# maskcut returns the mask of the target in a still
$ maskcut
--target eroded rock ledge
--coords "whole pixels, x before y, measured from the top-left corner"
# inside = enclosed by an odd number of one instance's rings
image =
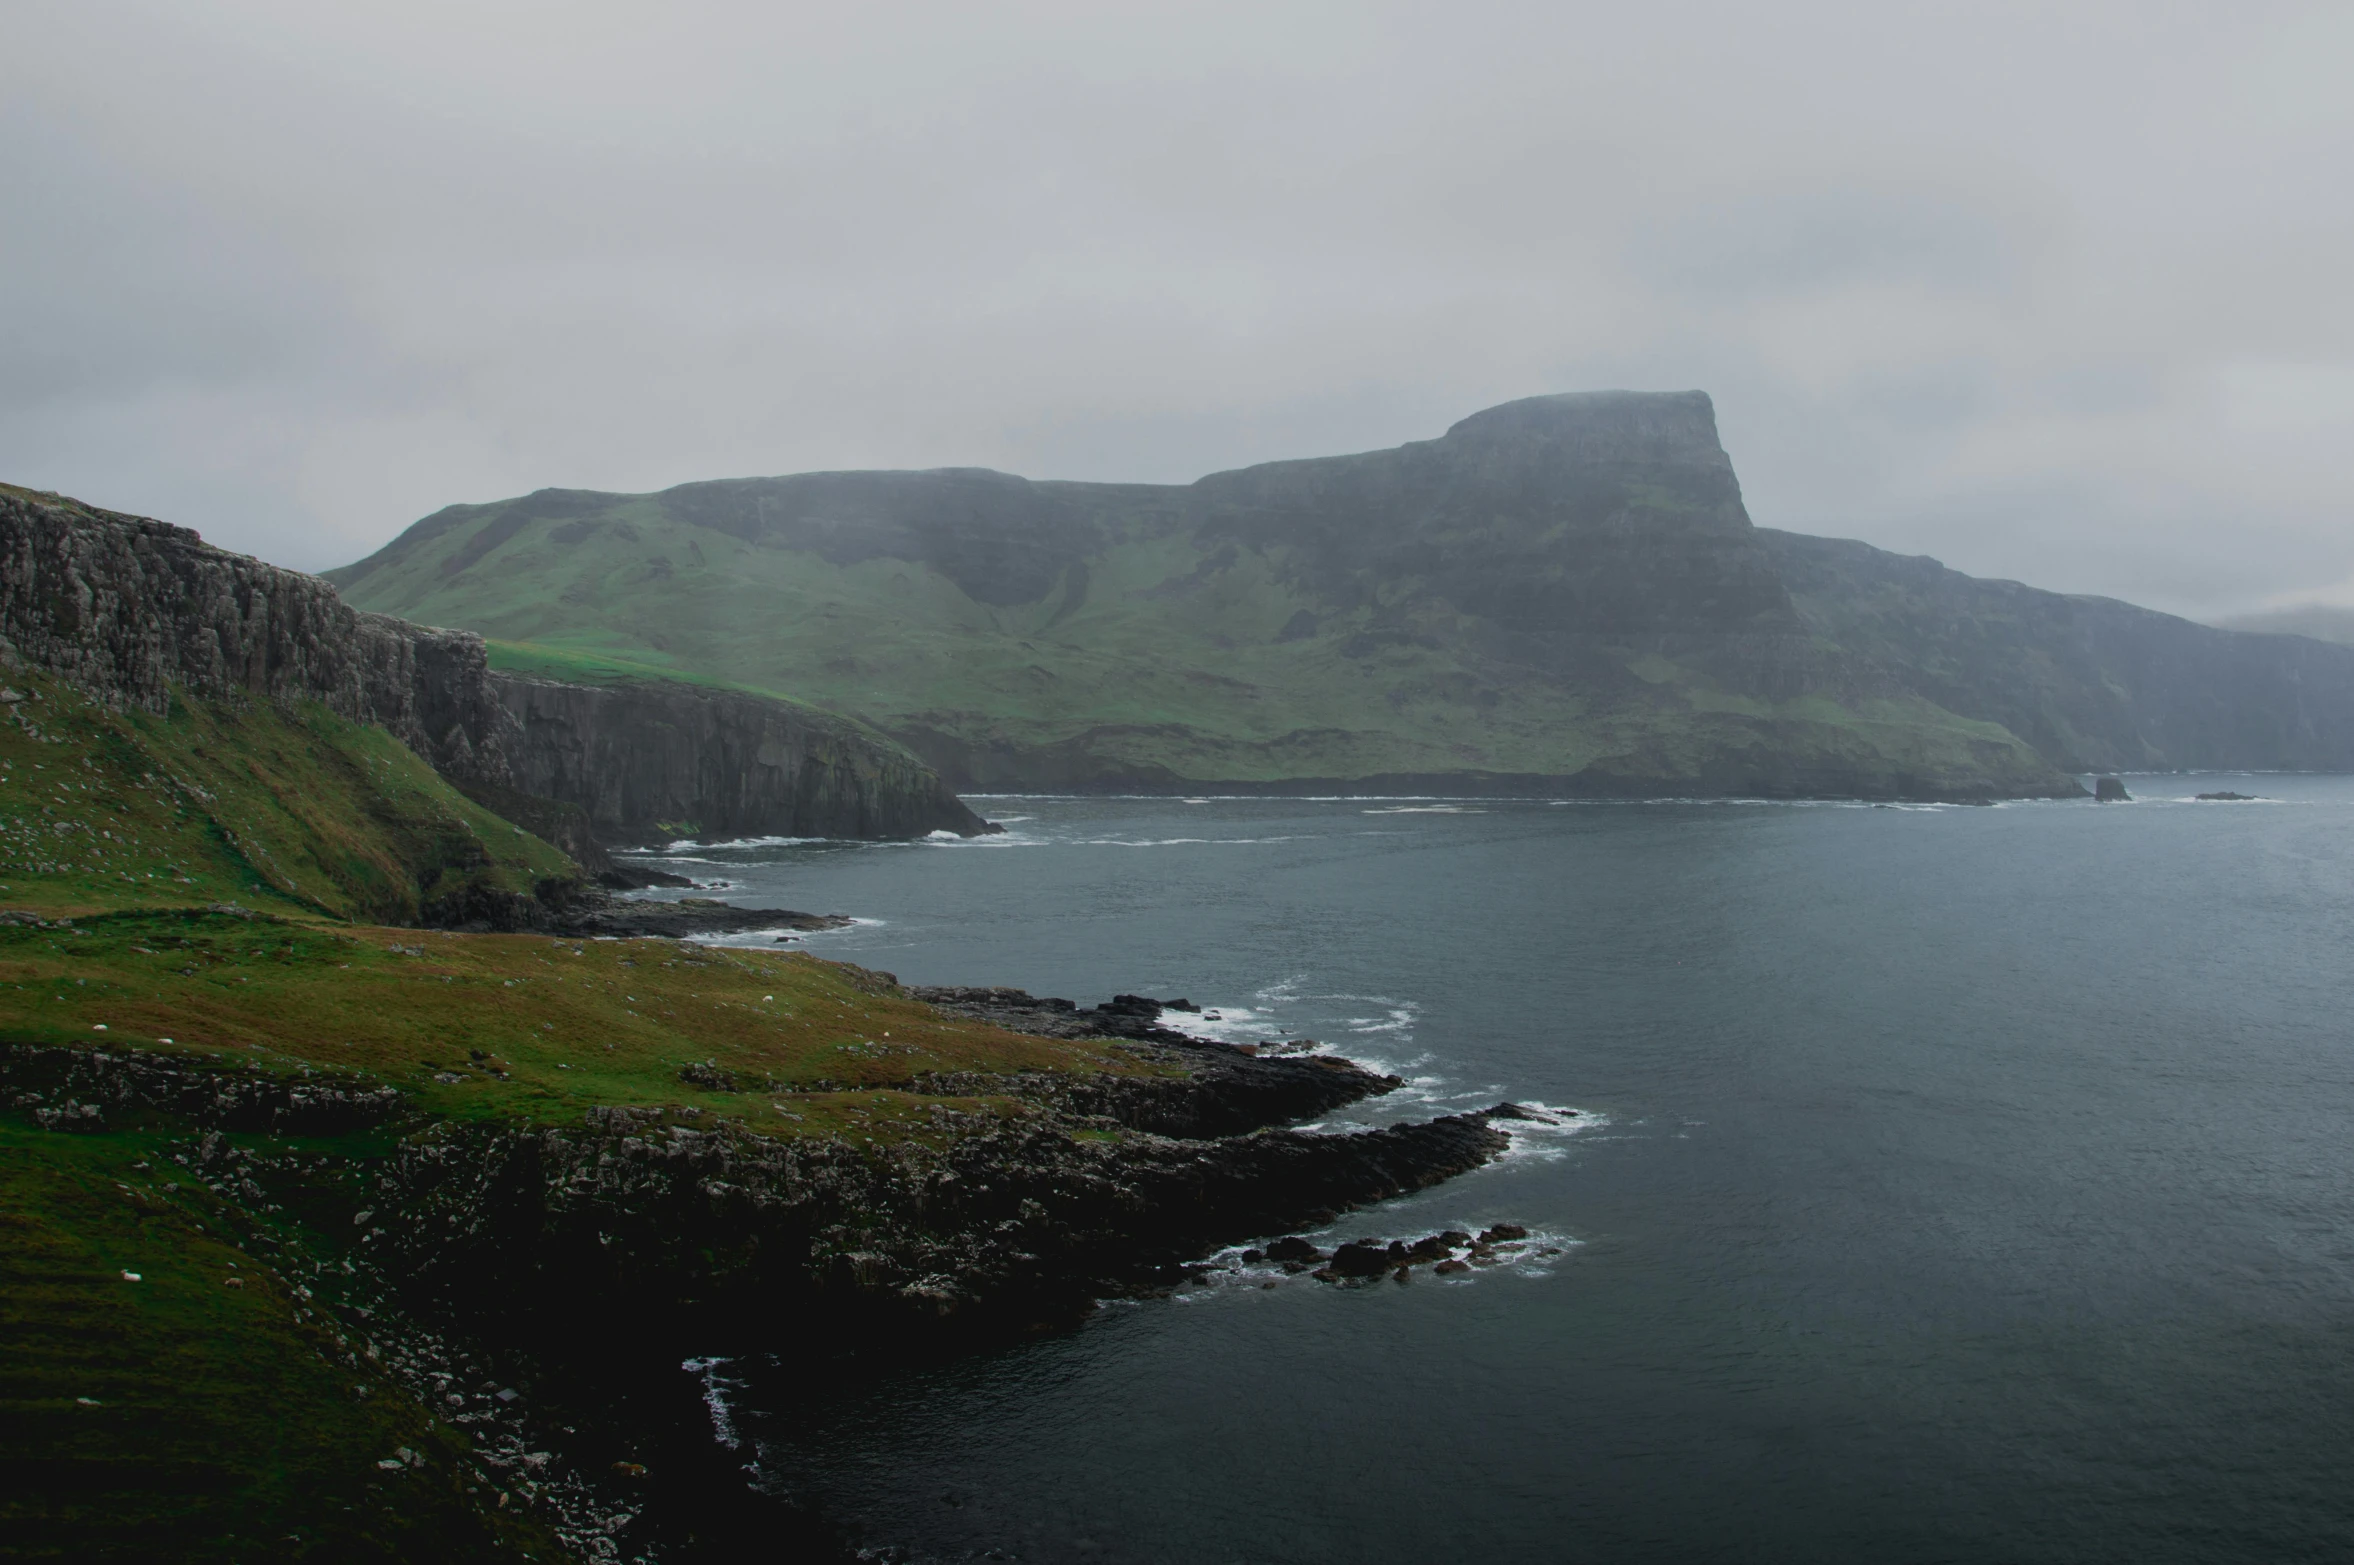
[[[1105,1117],[1131,1128],[1184,1137],[1225,1137],[1267,1126],[1313,1119],[1359,1099],[1395,1090],[1401,1078],[1375,1073],[1351,1061],[1329,1056],[1263,1057],[1239,1047],[1193,1037],[1161,1025],[1159,1017],[1174,1005],[1126,993],[1094,1008],[1082,1009],[1069,1000],[1034,996],[1015,988],[917,987],[908,993],[949,1014],[1021,1031],[1063,1038],[1096,1037],[1122,1040],[1138,1055],[1169,1073],[1152,1079],[1024,1077],[1011,1089],[1072,1114]],[[967,1074],[927,1076],[918,1089],[956,1095],[988,1089]]]
[[[1426,1187],[1486,1163],[1508,1144],[1487,1112],[1346,1133],[1235,1127],[1249,1112],[1280,1112],[1294,1088],[1239,1052],[1196,1075],[1124,1078],[1105,1092],[1041,1091],[1036,1075],[974,1080],[1035,1107],[1013,1120],[939,1110],[937,1140],[883,1146],[771,1137],[697,1111],[607,1108],[561,1128],[423,1120],[383,1085],[313,1069],[294,1077],[166,1055],[0,1045],[16,1106],[47,1112],[58,1128],[99,1130],[130,1116],[165,1114],[194,1128],[322,1137],[371,1129],[399,1134],[388,1153],[370,1159],[369,1258],[419,1304],[489,1320],[589,1296],[628,1314],[714,1316],[757,1328],[813,1310],[1021,1319],[1076,1313],[1101,1294],[1151,1288],[1177,1279],[1180,1265],[1223,1244],[1330,1222],[1342,1211]],[[1323,1097],[1343,1102],[1394,1082],[1335,1061]],[[1190,1136],[1130,1128],[1134,1122],[1188,1128]]]

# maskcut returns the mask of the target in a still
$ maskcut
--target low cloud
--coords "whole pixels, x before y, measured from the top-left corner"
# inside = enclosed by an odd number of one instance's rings
[[[2207,614],[2317,595],[2354,603],[2354,548],[2340,454],[2354,433],[2354,214],[2335,194],[2354,149],[2354,18],[2340,8],[1560,6],[843,7],[229,4],[22,7],[1,69],[0,476],[196,525],[218,542],[312,569],[356,557],[438,505],[555,485],[620,489],[807,468],[981,464],[1039,476],[1178,481],[1255,461],[1426,438],[1477,407],[1543,390],[1708,388],[1758,521],[1938,555],[1960,568]]]

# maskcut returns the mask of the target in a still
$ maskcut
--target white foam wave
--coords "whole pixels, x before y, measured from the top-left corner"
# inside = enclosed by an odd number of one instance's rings
[[[683,1360],[680,1368],[701,1378],[704,1388],[704,1399],[712,1420],[715,1437],[730,1450],[741,1450],[743,1442],[734,1420],[728,1393],[742,1389],[747,1382],[723,1372],[733,1361],[725,1357],[702,1357]]]
[[[1567,1155],[1568,1140],[1606,1127],[1611,1121],[1606,1113],[1519,1099],[1515,1105],[1531,1117],[1523,1119],[1493,1118],[1488,1122],[1507,1137],[1509,1145],[1492,1166],[1525,1161],[1555,1161]]]
[[[858,930],[887,927],[889,921],[879,918],[852,916],[846,925],[826,929],[808,930],[783,925],[713,934],[687,936],[691,942],[717,946],[756,946],[775,945],[781,936],[795,943],[805,944],[831,937],[845,937]]]
[[[1296,834],[1279,836],[1224,839],[1214,839],[1195,837],[1178,837],[1159,839],[1082,838],[1071,839],[1071,846],[1108,846],[1134,848],[1200,845],[1253,845],[1272,844],[1300,840]]]
[[[960,837],[952,833],[936,832],[913,843],[881,843],[868,845],[878,847],[893,846],[897,847],[912,846],[947,848],[982,848],[995,849],[1049,846],[1052,839],[1032,835],[1024,832],[1009,830],[970,837]]]

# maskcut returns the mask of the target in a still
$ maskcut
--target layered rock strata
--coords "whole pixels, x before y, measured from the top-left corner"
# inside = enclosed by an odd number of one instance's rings
[[[386,728],[447,776],[493,783],[509,782],[505,715],[491,687],[482,639],[468,632],[433,629],[349,607],[325,581],[212,547],[186,527],[90,508],[72,500],[0,486],[0,652],[116,705],[165,713],[175,688],[202,699],[316,700],[342,717]]]
[[[990,829],[913,754],[841,717],[746,693],[682,683],[636,682],[592,687],[494,673],[491,684],[513,724],[514,781],[523,791],[579,805],[594,833],[609,843],[686,836],[916,837],[940,830],[974,836]]]
[[[341,717],[386,728],[479,802],[546,835],[607,883],[660,883],[611,864],[596,839],[642,839],[670,828],[744,835],[912,837],[940,829],[970,835],[989,829],[912,753],[848,720],[759,695],[686,685],[578,686],[492,674],[481,637],[353,609],[325,581],[212,547],[189,529],[90,507],[65,498],[0,486],[0,657],[54,675],[111,704],[165,713],[175,690],[200,699],[318,701]]]

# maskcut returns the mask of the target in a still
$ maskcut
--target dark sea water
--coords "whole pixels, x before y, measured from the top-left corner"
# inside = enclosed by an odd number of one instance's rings
[[[900,1371],[847,1403],[783,1416],[790,1367],[751,1358],[724,1367],[726,1406],[769,1483],[921,1558],[1051,1561],[2323,1561],[2354,1556],[2354,780],[2128,778],[2140,802],[1956,808],[1498,802],[1402,811],[1395,800],[978,800],[1013,830],[984,842],[681,849],[735,899],[873,919],[808,946],[922,982],[1009,983],[1090,1003],[1122,990],[1187,997],[1223,1012],[1228,1036],[1308,1035],[1414,1081],[1370,1118],[1513,1098],[1582,1111],[1574,1132],[1526,1137],[1493,1168],[1337,1225],[1337,1235],[1520,1221],[1563,1243],[1563,1254],[1453,1283],[1212,1285],[1178,1298],[1108,1308],[1078,1331],[951,1367]],[[2261,805],[2194,804],[2174,797],[2217,787],[2272,796]]]

